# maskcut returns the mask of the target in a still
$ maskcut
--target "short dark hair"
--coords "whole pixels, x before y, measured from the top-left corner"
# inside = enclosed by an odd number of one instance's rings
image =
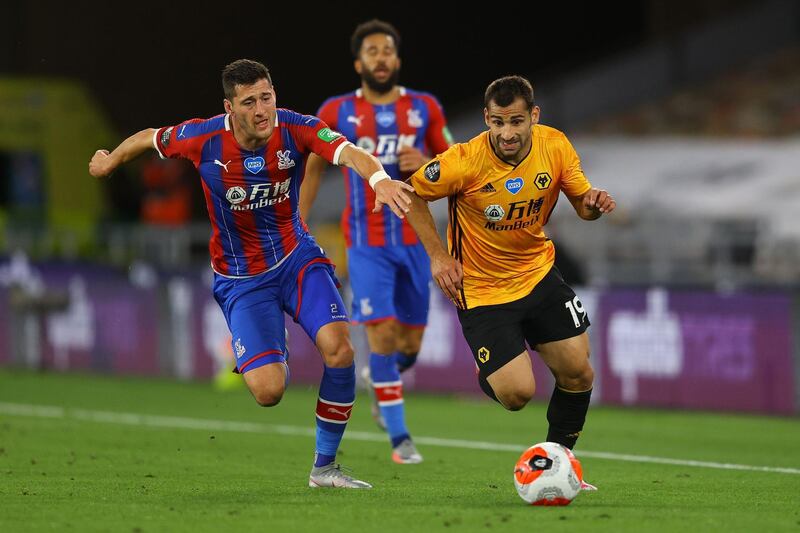
[[[266,79],[271,87],[272,83],[268,68],[263,64],[259,62],[247,59],[239,59],[225,66],[222,72],[222,84],[225,97],[231,101],[236,94],[236,85],[252,85],[262,79]]]
[[[364,39],[370,35],[379,33],[388,35],[392,37],[396,47],[399,51],[401,41],[399,32],[392,24],[378,19],[373,19],[366,22],[359,24],[354,31],[351,37],[351,50],[353,57],[357,59]]]
[[[521,97],[531,111],[534,106],[534,94],[532,85],[526,78],[516,75],[502,77],[495,80],[487,87],[484,98],[485,107],[488,109],[490,102],[494,101],[499,106],[506,107],[512,104],[516,98]]]

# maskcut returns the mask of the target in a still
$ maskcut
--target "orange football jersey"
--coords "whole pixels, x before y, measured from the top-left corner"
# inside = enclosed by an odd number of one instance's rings
[[[564,134],[553,128],[539,124],[532,126],[532,149],[525,159],[515,167],[498,158],[491,147],[488,131],[480,134],[468,142],[454,145],[412,175],[410,183],[421,198],[430,201],[445,197],[449,199],[448,245],[451,254],[463,264],[464,308],[510,302],[528,295],[550,269],[555,255],[553,244],[545,235],[543,230],[562,190],[569,197],[581,196],[592,187],[583,173],[578,155]]]

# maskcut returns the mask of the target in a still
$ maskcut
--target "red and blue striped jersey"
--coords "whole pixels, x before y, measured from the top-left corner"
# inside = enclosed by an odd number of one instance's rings
[[[303,115],[287,109],[277,109],[277,119],[273,132],[265,146],[254,151],[241,148],[233,134],[229,115],[219,115],[209,119],[192,119],[174,126],[157,129],[152,142],[161,157],[190,159],[199,172],[212,229],[209,245],[212,267],[219,274],[235,277],[253,276],[273,268],[292,252],[298,243],[309,231],[301,219],[298,208],[299,192],[308,153],[313,152],[336,165],[341,151],[349,143],[342,135],[331,131],[323,121],[313,116]]]
[[[445,151],[452,143],[441,106],[435,97],[428,93],[414,91],[401,87],[399,99],[393,103],[384,105],[374,105],[364,99],[361,90],[330,98],[321,107],[318,114],[321,119],[345,136],[352,142],[378,158],[392,179],[407,179],[412,172],[401,175],[398,164],[397,150],[402,146],[412,146],[431,156]],[[417,236],[406,220],[397,218],[386,205],[380,213],[372,213],[376,195],[370,186],[352,170],[342,166],[347,200],[346,207],[342,215],[342,229],[348,246],[374,246],[409,245],[418,243]]]

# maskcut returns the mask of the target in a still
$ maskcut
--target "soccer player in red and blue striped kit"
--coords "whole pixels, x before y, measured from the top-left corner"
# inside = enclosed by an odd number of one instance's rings
[[[374,392],[373,415],[380,426],[387,431],[391,443],[393,461],[402,464],[420,463],[422,459],[406,426],[401,373],[415,364],[427,320],[429,301],[430,266],[425,251],[410,225],[396,217],[387,209],[377,212],[370,210],[375,193],[351,170],[343,169],[347,201],[342,217],[342,226],[348,251],[350,282],[353,293],[353,320],[365,324],[371,355],[363,375]],[[361,87],[356,91],[328,99],[320,108],[318,115],[354,143],[377,156],[394,180],[405,180],[433,156],[446,150],[452,142],[440,104],[431,94],[408,89],[397,84],[401,62],[399,55],[400,35],[391,24],[375,19],[359,25],[350,37],[355,69],[361,78]],[[305,218],[315,197],[321,174],[327,164],[324,158],[311,156],[301,194],[301,213]]]
[[[319,118],[276,107],[276,95],[268,69],[262,63],[242,59],[225,66],[222,75],[225,113],[209,119],[191,119],[175,126],[142,130],[122,142],[114,151],[98,150],[90,160],[89,171],[95,177],[108,176],[121,164],[152,148],[163,157],[190,159],[199,172],[212,229],[209,246],[214,273],[214,295],[223,310],[231,333],[237,368],[258,403],[266,407],[279,404],[288,382],[283,312],[292,315],[316,345],[325,362],[316,411],[316,454],[309,480],[310,487],[371,488],[370,484],[343,473],[335,457],[355,400],[355,373],[346,312],[339,293],[332,265],[309,232],[298,211],[299,193],[308,154],[313,152],[332,164],[345,166],[366,177],[375,193],[375,210],[387,205],[401,219],[408,206],[407,185],[391,180],[375,157],[350,143],[344,136],[328,128]]]

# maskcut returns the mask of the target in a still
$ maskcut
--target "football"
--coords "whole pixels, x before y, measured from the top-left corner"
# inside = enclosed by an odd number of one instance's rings
[[[557,443],[551,442],[543,442],[528,448],[519,458],[514,469],[514,482],[519,496],[531,505],[550,506],[559,506],[568,505],[576,497],[580,490],[582,479],[582,468],[578,460],[569,449]]]

